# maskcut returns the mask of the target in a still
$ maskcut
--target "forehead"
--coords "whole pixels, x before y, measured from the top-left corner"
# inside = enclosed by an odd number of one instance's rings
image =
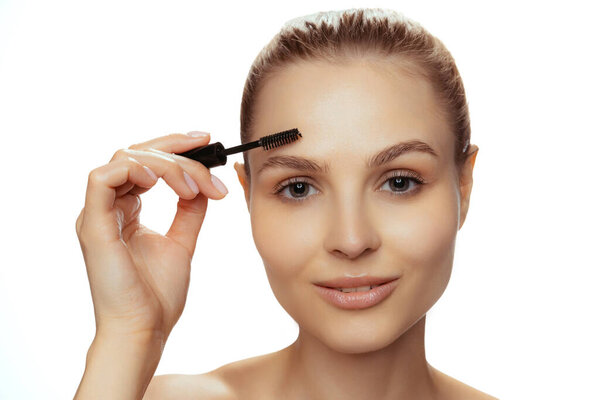
[[[269,134],[297,127],[303,136],[298,141],[269,151],[249,151],[248,156],[252,170],[257,171],[265,160],[272,155],[290,155],[305,156],[322,160],[331,160],[337,154],[343,156],[355,156],[364,159],[366,155],[379,151],[383,148],[401,141],[420,140],[430,145],[442,159],[453,157],[453,137],[430,83],[422,77],[390,63],[374,62],[367,60],[359,60],[337,65],[324,62],[305,62],[289,65],[267,78],[255,102],[253,140]]]

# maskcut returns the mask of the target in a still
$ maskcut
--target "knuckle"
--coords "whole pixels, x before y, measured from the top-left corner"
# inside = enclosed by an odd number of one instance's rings
[[[92,240],[84,227],[82,227],[78,233],[78,239],[83,250],[84,249],[88,249],[92,247],[93,247],[92,242]]]
[[[77,231],[77,235],[79,240],[81,244],[87,243],[88,241],[85,227],[83,223],[83,221],[78,219],[77,228],[76,226]]]
[[[196,169],[198,173],[204,181],[205,180],[210,180],[210,176],[211,174],[209,170],[209,169],[202,165],[198,165]]]
[[[171,157],[163,157],[166,162],[167,162],[170,169],[178,169],[178,170],[182,169],[181,165],[174,159]]]
[[[111,159],[111,161],[118,159],[121,159],[127,157],[131,152],[130,153],[129,149],[124,149],[122,148],[116,151]]]
[[[86,248],[91,248],[95,246],[104,241],[104,231],[94,226],[90,222],[86,222],[84,217],[80,224],[78,235],[79,240],[82,246],[85,245]]]
[[[161,157],[162,158],[173,160],[174,158],[174,157],[173,153],[170,153],[166,152],[153,148],[148,148],[147,151],[151,153],[155,154]]]
[[[80,213],[77,219],[76,220],[75,227],[78,237],[80,234],[81,230],[81,226],[83,217],[83,213],[85,209],[86,208],[83,208]]]
[[[129,163],[135,164],[136,166],[139,165],[141,166],[143,164],[136,159],[130,156],[127,156],[126,159]]]
[[[89,175],[88,176],[88,181],[92,183],[98,182],[101,179],[102,173],[101,167],[102,168],[101,166],[90,171]]]

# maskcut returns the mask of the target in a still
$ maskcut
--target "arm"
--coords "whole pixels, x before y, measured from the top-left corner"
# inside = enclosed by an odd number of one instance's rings
[[[110,336],[96,336],[87,354],[85,371],[81,382],[73,400],[103,399],[120,400],[141,400],[157,368],[164,346],[164,341],[162,337],[151,337],[147,336],[139,337],[119,336],[114,335]]]

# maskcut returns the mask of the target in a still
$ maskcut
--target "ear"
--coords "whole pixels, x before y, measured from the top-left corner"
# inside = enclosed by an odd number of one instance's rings
[[[234,169],[236,170],[238,177],[238,179],[243,188],[246,201],[248,210],[249,210],[250,198],[250,189],[248,184],[248,180],[245,171],[243,162],[242,164],[235,162],[234,165]]]
[[[460,174],[460,192],[461,196],[460,203],[460,219],[459,230],[460,230],[466,218],[469,207],[470,197],[472,189],[473,179],[473,172],[475,160],[479,150],[478,146],[471,144],[469,147],[467,158]]]

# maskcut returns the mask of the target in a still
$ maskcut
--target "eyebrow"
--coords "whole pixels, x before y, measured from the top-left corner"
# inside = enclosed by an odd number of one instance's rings
[[[410,140],[412,141],[401,142],[386,148],[367,159],[365,164],[367,168],[374,168],[385,164],[404,154],[411,152],[418,152],[432,155],[437,158],[438,154],[426,143],[419,140]],[[302,171],[317,173],[327,173],[330,168],[329,163],[321,164],[313,159],[288,155],[286,156],[274,156],[267,159],[258,170],[257,175],[266,170],[271,168],[282,167]]]

